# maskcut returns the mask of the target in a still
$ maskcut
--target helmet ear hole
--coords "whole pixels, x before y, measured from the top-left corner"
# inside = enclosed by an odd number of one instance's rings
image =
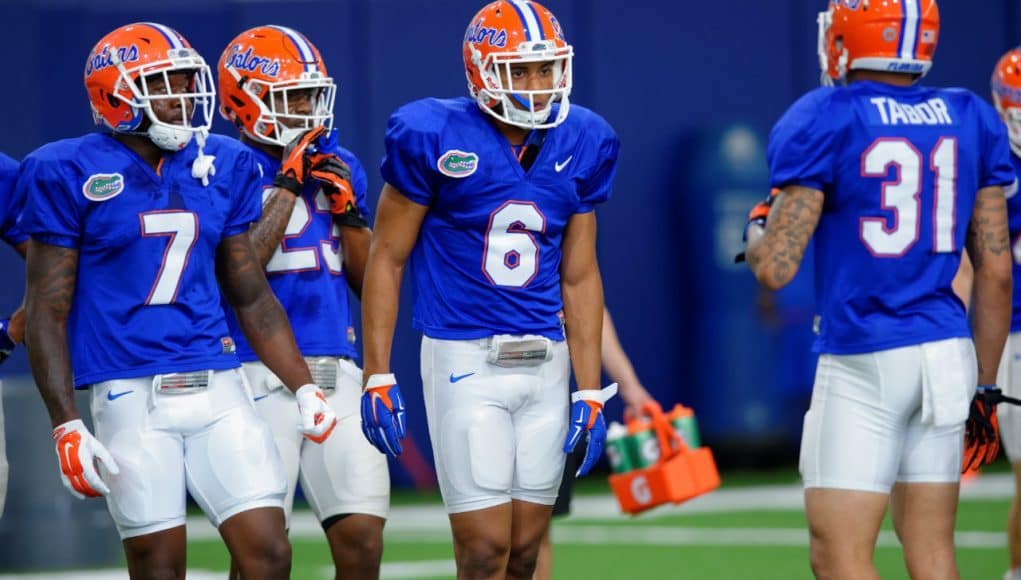
[[[121,101],[114,96],[113,94],[107,93],[104,90],[103,96],[109,105],[113,108],[117,108],[121,105]]]

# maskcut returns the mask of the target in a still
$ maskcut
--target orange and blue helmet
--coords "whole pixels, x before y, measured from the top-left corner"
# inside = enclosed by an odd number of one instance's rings
[[[470,93],[484,112],[506,123],[528,129],[553,127],[565,121],[569,110],[569,97],[572,86],[572,71],[573,49],[566,41],[560,24],[550,11],[533,0],[497,0],[483,7],[472,19],[466,31],[463,43],[463,57]],[[553,68],[553,85],[551,89],[539,90],[514,90],[509,86],[503,86],[503,78],[510,79],[510,65],[531,62],[550,62]],[[541,95],[550,97],[544,106],[536,111],[535,98]],[[557,115],[550,119],[554,101],[561,103]],[[504,75],[499,74],[503,66]]]
[[[915,74],[923,77],[931,68],[939,34],[939,11],[935,0],[831,0],[827,11],[818,15],[818,50],[823,84],[829,85],[835,82],[844,82],[849,71],[858,69]]]
[[[993,72],[991,82],[992,94],[994,105],[1007,126],[1011,147],[1015,154],[1021,156],[1021,46],[1007,51],[998,61]]]
[[[119,133],[137,133],[146,118],[150,124],[144,133],[160,148],[173,151],[183,149],[196,133],[207,134],[211,125],[215,96],[211,72],[204,60],[177,31],[158,23],[133,23],[116,29],[100,39],[88,56],[84,72],[84,80],[95,122]],[[151,103],[157,99],[180,99],[182,118],[180,123],[167,123],[156,117]],[[185,72],[191,75],[187,93],[172,93],[169,75],[176,72]],[[154,79],[161,77],[163,90],[153,93],[150,86]],[[192,124],[195,111],[200,113],[198,124]]]
[[[260,26],[242,32],[228,44],[219,61],[218,74],[221,116],[234,124],[247,136],[259,142],[284,146],[299,133],[318,126],[332,127],[336,84],[329,76],[319,51],[304,35],[292,29],[281,26]],[[311,111],[307,114],[291,113],[289,105],[289,91],[301,91],[314,90]]]

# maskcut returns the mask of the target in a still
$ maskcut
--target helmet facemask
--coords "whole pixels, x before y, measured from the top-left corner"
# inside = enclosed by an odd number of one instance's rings
[[[109,96],[123,102],[132,109],[133,119],[130,124],[113,128],[116,132],[133,133],[141,124],[142,118],[139,112],[144,112],[150,123],[144,134],[159,148],[170,151],[176,151],[184,148],[196,133],[208,133],[212,123],[212,117],[215,105],[215,92],[211,70],[199,54],[191,48],[169,49],[167,59],[147,63],[128,69],[115,53],[112,57],[119,74],[114,90]],[[152,106],[154,100],[179,99],[182,118],[180,123],[167,122],[158,118]],[[170,75],[182,72],[189,73],[191,77],[188,90],[181,93],[172,93]],[[162,79],[164,89],[158,93],[151,92],[150,87],[154,79]],[[201,123],[197,125],[192,122],[196,112],[200,112]]]
[[[1016,93],[1021,93],[1021,91],[1004,86],[994,86],[993,95],[993,100],[996,108],[1007,128],[1009,140],[1011,148],[1015,155],[1021,157],[1021,107],[1016,103],[1021,103],[1021,101],[1016,101],[1005,99],[1004,91],[1013,91]]]
[[[270,83],[254,78],[243,79],[234,67],[227,69],[239,83],[243,83],[243,90],[251,96],[253,102],[257,103],[260,113],[254,124],[254,131],[250,132],[242,126],[242,130],[251,138],[260,142],[283,147],[304,131],[320,126],[332,129],[334,117],[333,110],[337,86],[332,79],[317,71],[301,73],[300,78]],[[291,91],[315,91],[312,101],[312,111],[308,114],[290,113]]]
[[[821,72],[820,84],[824,86],[832,86],[836,83],[844,83],[846,79],[848,60],[848,53],[841,39],[837,38],[833,39],[833,47],[830,46],[830,30],[833,19],[832,12],[828,10],[818,14],[817,21],[818,27],[817,50]],[[835,67],[831,67],[831,53],[836,54],[835,59]],[[831,68],[835,68],[837,75],[836,80],[831,74]]]
[[[515,52],[491,52],[483,59],[479,51],[472,47],[472,61],[479,71],[485,88],[477,89],[469,83],[472,92],[482,110],[505,123],[527,129],[539,129],[555,127],[565,120],[569,111],[569,96],[572,88],[573,48],[569,45],[558,47],[551,41],[530,41],[521,44]],[[504,78],[511,85],[511,67],[520,63],[551,62],[553,80],[551,89],[521,90],[504,85]],[[535,110],[536,97],[549,96],[544,108]],[[554,102],[559,102],[560,106],[556,117],[550,120]]]

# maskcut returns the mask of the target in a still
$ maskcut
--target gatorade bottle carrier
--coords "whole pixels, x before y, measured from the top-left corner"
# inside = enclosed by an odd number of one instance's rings
[[[648,403],[642,408],[651,418],[651,428],[654,432],[660,450],[658,459],[652,465],[609,476],[609,482],[622,511],[633,515],[668,502],[678,504],[719,487],[720,479],[711,450],[706,447],[689,448],[671,421],[657,403]],[[638,433],[648,430],[648,421],[629,421],[628,433]],[[690,410],[683,408],[685,416],[691,416]],[[675,416],[679,414],[676,407],[670,416]]]

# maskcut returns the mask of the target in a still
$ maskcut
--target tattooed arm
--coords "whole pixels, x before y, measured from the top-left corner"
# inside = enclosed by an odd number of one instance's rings
[[[979,384],[995,384],[1000,357],[1009,331],[1011,312],[1012,290],[1012,261],[1004,190],[1000,187],[988,187],[979,190],[967,234],[966,248],[974,269],[972,296],[972,320],[974,340],[978,362]]]
[[[748,231],[747,261],[759,283],[771,290],[780,289],[791,281],[797,272],[809,241],[818,223],[823,207],[823,192],[811,188],[792,185],[784,188],[776,197],[771,207],[765,229],[752,225]]]
[[[247,232],[223,239],[217,250],[217,276],[224,295],[233,307],[242,330],[259,359],[292,391],[312,382],[311,374],[298,349],[286,314],[268,284]]]
[[[67,319],[74,299],[78,261],[78,250],[30,241],[27,259],[27,328],[26,341],[33,375],[54,427],[79,417],[73,397],[73,381],[66,327]]]
[[[263,205],[262,216],[258,222],[252,227],[249,233],[251,241],[261,265],[264,269],[280,245],[298,196],[283,188],[275,188]]]

